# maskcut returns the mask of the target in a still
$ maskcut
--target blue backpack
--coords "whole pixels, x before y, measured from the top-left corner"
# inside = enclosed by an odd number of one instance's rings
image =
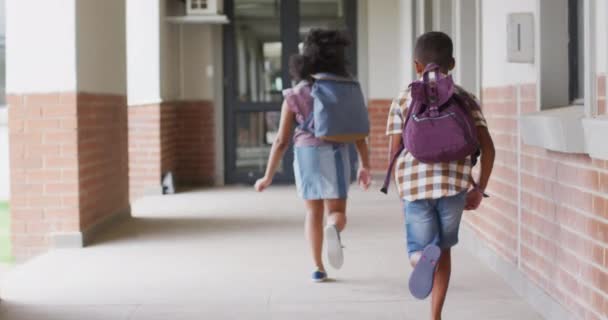
[[[314,103],[313,111],[310,116],[301,126],[313,132],[316,138],[332,142],[346,143],[364,139],[369,135],[370,130],[370,126],[367,107],[365,101],[360,85],[356,80],[325,73],[313,75],[315,80],[311,93]]]

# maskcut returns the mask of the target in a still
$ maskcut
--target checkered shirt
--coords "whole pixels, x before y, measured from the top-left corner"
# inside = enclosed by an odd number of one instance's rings
[[[414,158],[407,150],[403,150],[395,164],[395,178],[401,199],[408,201],[413,201],[421,199],[434,199],[455,195],[468,189],[472,180],[472,158],[468,157],[462,160],[444,163],[425,164]],[[398,135],[402,134],[407,109],[412,102],[411,93],[409,88],[399,94],[397,98],[392,101],[388,118],[386,135]],[[471,98],[464,101],[474,101],[478,106],[469,108],[478,128],[488,126],[479,106],[479,102],[476,97],[460,87],[456,85],[455,94],[466,95]]]

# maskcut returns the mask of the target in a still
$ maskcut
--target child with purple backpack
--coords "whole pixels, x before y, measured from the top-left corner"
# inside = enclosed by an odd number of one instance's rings
[[[390,108],[386,134],[391,137],[390,147],[392,158],[382,192],[386,193],[395,164],[394,174],[404,210],[408,254],[414,270],[410,276],[409,287],[413,296],[422,300],[432,293],[431,302],[431,319],[440,319],[448,288],[451,271],[451,248],[457,244],[459,227],[464,210],[474,210],[478,208],[483,198],[487,196],[484,191],[489,181],[495,156],[494,146],[478,101],[473,95],[453,83],[450,72],[455,66],[452,41],[448,35],[440,32],[429,32],[417,38],[414,54],[416,72],[420,78],[412,84],[394,100]],[[473,177],[472,169],[480,155],[480,173],[476,183]]]

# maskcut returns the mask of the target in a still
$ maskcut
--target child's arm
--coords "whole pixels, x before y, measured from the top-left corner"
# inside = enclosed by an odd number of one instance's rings
[[[474,210],[478,208],[483,198],[483,194],[488,184],[489,179],[491,175],[495,158],[495,150],[493,141],[487,127],[478,127],[478,137],[481,148],[481,152],[480,163],[481,167],[477,187],[470,191],[467,196],[465,208],[467,210]]]
[[[402,139],[402,135],[400,134],[393,134],[389,136],[390,141],[389,142],[389,156],[388,160],[390,165],[391,160],[395,157],[396,153],[400,151],[402,148],[401,149]]]
[[[481,148],[481,154],[480,163],[481,167],[480,174],[478,181],[478,187],[481,191],[485,191],[486,188],[493,169],[493,166],[495,158],[495,150],[493,141],[487,127],[478,127],[478,137],[480,142]]]
[[[278,133],[273,143],[269,157],[266,171],[264,177],[256,181],[255,186],[256,191],[260,192],[267,188],[272,182],[274,176],[286,151],[289,146],[292,133],[295,114],[290,109],[286,100],[283,102]]]
[[[355,145],[359,155],[360,165],[358,171],[358,180],[359,184],[363,189],[367,190],[371,184],[370,164],[369,155],[369,150],[367,141],[364,139],[356,141]]]

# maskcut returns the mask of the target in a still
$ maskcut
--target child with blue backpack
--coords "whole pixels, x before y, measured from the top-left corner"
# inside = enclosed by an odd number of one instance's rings
[[[346,203],[351,176],[349,142],[355,143],[360,160],[358,175],[359,184],[366,190],[370,185],[369,158],[366,137],[369,132],[369,121],[365,104],[359,84],[348,75],[344,49],[351,43],[341,31],[312,29],[305,38],[302,55],[293,55],[290,60],[290,73],[298,85],[283,91],[284,97],[278,134],[272,146],[265,176],[256,182],[255,189],[261,192],[269,186],[285,152],[288,148],[294,124],[297,124],[294,135],[294,173],[299,196],[305,200],[307,211],[305,226],[307,236],[316,268],[312,275],[312,281],[321,282],[327,280],[327,273],[323,263],[322,252],[324,237],[327,242],[327,254],[330,264],[338,270],[343,264],[343,255],[340,234],[346,226]],[[324,212],[327,211],[327,225],[323,229]]]
[[[390,108],[386,133],[391,137],[390,151],[393,156],[382,191],[386,193],[395,164],[394,174],[404,210],[408,254],[414,270],[410,276],[409,287],[413,296],[422,300],[432,293],[431,302],[431,319],[440,319],[448,288],[451,271],[451,248],[457,244],[459,228],[463,210],[476,210],[486,195],[484,191],[489,181],[495,156],[494,146],[478,101],[472,94],[454,84],[449,71],[454,68],[453,45],[449,36],[440,32],[429,32],[417,38],[414,54],[416,72],[420,78],[414,82],[394,100]],[[473,179],[472,169],[479,157],[480,166],[477,182]]]

